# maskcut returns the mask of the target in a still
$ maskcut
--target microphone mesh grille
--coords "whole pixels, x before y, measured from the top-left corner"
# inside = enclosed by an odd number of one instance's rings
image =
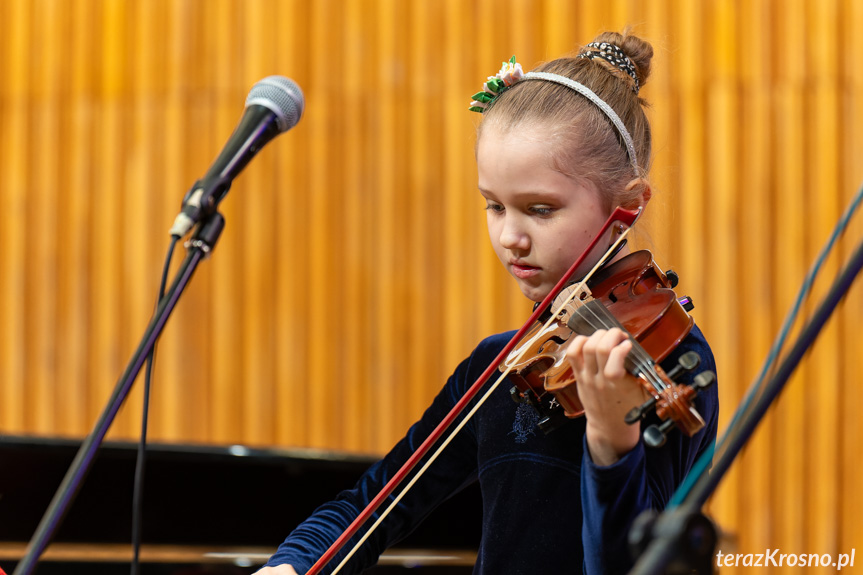
[[[294,127],[302,115],[304,107],[304,97],[300,88],[294,81],[282,76],[269,76],[256,83],[250,91],[245,102],[245,106],[256,105],[261,105],[266,107],[276,114],[279,131],[284,132]]]

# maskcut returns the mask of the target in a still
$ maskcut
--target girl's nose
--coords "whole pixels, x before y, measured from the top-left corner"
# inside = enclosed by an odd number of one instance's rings
[[[528,234],[518,224],[517,218],[508,217],[502,227],[499,240],[502,247],[509,250],[523,252],[528,250],[530,246],[530,240]]]

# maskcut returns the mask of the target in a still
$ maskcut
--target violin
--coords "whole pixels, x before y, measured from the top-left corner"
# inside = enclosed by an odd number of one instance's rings
[[[676,273],[660,271],[649,250],[635,252],[601,268],[587,280],[563,289],[549,308],[556,311],[543,322],[537,321],[500,366],[515,384],[510,391],[515,401],[530,403],[540,414],[539,428],[548,434],[568,420],[583,415],[584,410],[579,399],[574,374],[564,354],[573,334],[590,335],[599,329],[619,328],[628,334],[633,346],[625,361],[626,370],[635,376],[650,398],[643,406],[632,408],[625,420],[630,424],[638,422],[654,409],[663,423],[647,427],[643,435],[646,444],[654,448],[663,445],[669,432],[675,425],[690,437],[705,426],[704,420],[691,403],[695,396],[716,381],[715,373],[707,371],[698,373],[691,387],[674,383],[676,378],[697,368],[701,360],[695,352],[684,353],[669,374],[659,365],[685,338],[695,322],[687,312],[693,308],[690,298],[678,299],[673,289],[677,283]]]
[[[563,351],[565,341],[585,326],[592,326],[590,333],[599,328],[620,327],[632,329],[660,361],[686,336],[693,322],[684,309],[685,320],[668,296],[671,276],[657,271],[650,255],[651,266],[637,264],[646,256],[626,257],[608,266],[603,265],[620,249],[629,230],[641,215],[643,209],[629,210],[618,207],[613,212],[586,249],[533,312],[525,323],[437,426],[358,516],[309,570],[306,575],[317,575],[370,518],[388,501],[374,522],[332,572],[337,573],[431,465],[454,437],[504,380],[515,375],[526,382],[518,392],[518,398],[538,405],[547,394],[563,407],[563,418],[577,417],[582,411],[573,378],[567,377]],[[673,383],[678,368],[665,375],[645,348],[626,359],[627,367],[640,379],[660,380],[651,392],[651,400],[630,412],[626,419],[635,421],[654,409],[665,421],[652,432],[649,444],[656,444],[677,423],[688,433],[694,433],[705,422],[690,405],[701,384],[690,388]],[[654,315],[674,317],[689,326],[672,337],[654,337],[655,327],[637,328],[643,323],[635,320],[648,313],[637,309],[645,303],[653,303],[663,298],[668,304],[663,310],[649,306]],[[695,369],[698,354],[684,354],[686,367],[680,369]],[[625,305],[617,304],[622,299],[634,299],[648,293],[647,299]],[[594,278],[573,286],[569,279],[574,277]],[[502,372],[496,380],[486,385],[500,366]],[[713,379],[708,375],[701,378],[705,386],[712,384]],[[554,366],[563,371],[561,377],[552,377]],[[472,407],[456,425],[456,420],[472,402]],[[410,475],[410,479],[396,495],[396,490]],[[642,346],[633,340],[633,352]],[[625,273],[627,266],[635,273]],[[599,261],[587,272],[582,271]]]

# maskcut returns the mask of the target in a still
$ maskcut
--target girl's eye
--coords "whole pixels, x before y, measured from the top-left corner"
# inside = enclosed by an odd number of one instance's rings
[[[535,206],[530,208],[531,212],[539,216],[547,216],[552,214],[555,210],[554,208],[545,206]]]
[[[494,202],[488,201],[485,209],[489,211],[490,211],[498,213],[503,212],[504,208],[502,205]]]

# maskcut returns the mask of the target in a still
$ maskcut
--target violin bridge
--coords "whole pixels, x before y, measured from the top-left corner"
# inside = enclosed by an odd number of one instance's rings
[[[555,299],[552,305],[553,312],[556,313],[556,319],[565,324],[573,314],[575,310],[589,302],[594,300],[591,290],[587,286],[586,282],[579,282],[566,287],[560,293]]]

